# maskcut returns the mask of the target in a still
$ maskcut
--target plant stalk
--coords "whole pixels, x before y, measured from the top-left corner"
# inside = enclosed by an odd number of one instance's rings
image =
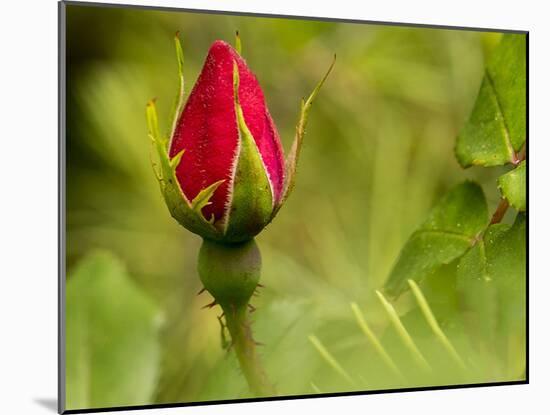
[[[501,222],[504,216],[508,209],[509,205],[509,203],[506,198],[502,198],[499,203],[499,204],[492,217],[490,223],[490,225],[496,224]]]
[[[239,307],[231,306],[222,307],[225,315],[227,330],[228,328],[232,341],[231,345],[234,349],[242,371],[254,396],[272,396],[276,395],[276,391],[273,385],[269,381],[261,363],[257,350],[257,345],[253,338],[250,322],[248,316],[247,306],[241,306]]]
[[[261,272],[261,254],[255,241],[251,240],[236,244],[225,244],[204,239],[199,253],[198,268],[199,274],[206,290],[216,299],[211,305],[218,304],[222,307],[225,316],[226,326],[231,336],[232,341],[240,366],[252,392],[256,396],[272,396],[276,394],[275,388],[268,380],[259,358],[256,348],[257,344],[253,338],[248,309],[250,299],[258,286]]]

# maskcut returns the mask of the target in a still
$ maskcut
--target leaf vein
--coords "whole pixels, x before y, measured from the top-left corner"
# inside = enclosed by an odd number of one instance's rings
[[[499,97],[495,86],[494,81],[489,71],[486,69],[486,75],[492,94],[494,97],[498,112],[502,120],[502,126],[504,138],[504,143],[508,151],[510,158],[510,162],[513,162],[515,157],[515,152],[511,140],[509,130]]]
[[[473,239],[469,236],[468,235],[457,232],[450,231],[446,230],[430,229],[420,229],[415,232],[417,234],[421,233],[425,233],[438,234],[452,237],[466,241],[469,243],[471,243]]]
[[[479,241],[480,254],[483,266],[482,267],[482,274],[483,278],[485,281],[489,281],[490,277],[487,270],[487,258],[485,241],[481,238]]]

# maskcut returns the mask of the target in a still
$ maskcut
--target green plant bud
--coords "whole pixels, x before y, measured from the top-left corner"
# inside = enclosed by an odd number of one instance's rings
[[[198,265],[198,270],[200,278],[205,288],[224,309],[239,308],[245,306],[248,302],[259,282],[261,269],[261,256],[260,251],[254,239],[239,244],[222,244],[205,238],[199,252]]]

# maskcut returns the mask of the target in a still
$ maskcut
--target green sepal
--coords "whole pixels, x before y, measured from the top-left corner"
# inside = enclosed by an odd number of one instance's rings
[[[273,211],[273,199],[271,186],[266,169],[254,139],[246,124],[238,96],[239,78],[237,65],[234,64],[233,75],[236,119],[239,133],[238,152],[229,204],[229,210],[226,214],[225,240],[229,242],[237,242],[249,240],[259,233],[269,222]]]
[[[286,158],[285,163],[285,177],[281,199],[275,206],[273,211],[272,218],[275,216],[290,194],[294,187],[296,170],[304,137],[308,119],[309,111],[315,99],[332,70],[336,60],[336,56],[335,54],[333,60],[327,71],[310,95],[307,100],[302,99],[300,107],[300,115],[296,130],[295,137],[289,153]]]
[[[156,139],[160,138],[160,133],[158,123],[158,118],[156,110],[156,106],[155,103],[156,99],[152,99],[147,103],[146,110],[146,116],[148,132],[149,137]]]
[[[242,55],[242,43],[238,29],[235,34],[235,49],[239,55]]]
[[[167,206],[173,218],[177,220],[180,224],[192,232],[206,238],[217,240],[222,238],[222,234],[220,230],[214,226],[213,221],[205,218],[202,213],[202,208],[210,203],[209,201],[215,191],[221,184],[223,180],[214,183],[204,189],[190,202],[181,189],[176,176],[176,170],[184,153],[183,150],[170,159],[167,147],[167,140],[159,136],[158,119],[154,101],[150,101],[147,105],[146,111],[149,136],[157,153],[159,164],[159,169],[153,165],[161,190]]]
[[[499,177],[498,182],[498,186],[502,194],[508,201],[512,207],[521,212],[526,211],[526,161],[524,160],[514,169]]]
[[[211,204],[210,200],[213,195],[215,191],[225,180],[220,180],[215,182],[206,188],[200,191],[196,197],[192,200],[191,204],[191,208],[198,214],[202,214],[201,212],[204,207]],[[209,224],[214,224],[214,216],[207,220]]]
[[[170,125],[169,140],[172,140],[176,127],[178,120],[184,105],[184,101],[185,87],[183,71],[184,57],[180,39],[179,36],[179,32],[176,32],[174,39],[178,68],[178,88],[177,92],[171,112],[170,119]]]

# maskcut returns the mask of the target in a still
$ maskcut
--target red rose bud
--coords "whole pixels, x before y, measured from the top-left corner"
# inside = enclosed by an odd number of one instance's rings
[[[279,137],[265,103],[263,93],[255,76],[235,50],[225,42],[217,41],[210,48],[205,64],[176,125],[168,153],[172,158],[181,151],[186,150],[176,170],[177,179],[186,197],[191,200],[210,184],[223,180],[210,199],[210,204],[204,207],[202,212],[207,219],[213,218],[215,224],[240,234],[243,230],[248,238],[255,235],[269,222],[273,208],[280,200],[283,185],[284,163],[282,148]],[[248,217],[239,224],[239,229],[233,229],[232,222],[240,213],[242,209]],[[240,186],[250,187],[243,190],[247,197],[243,199],[235,196],[241,192]],[[237,111],[242,111],[244,122],[239,122]]]
[[[183,85],[183,54],[179,40],[176,35],[176,45],[180,74],[180,87],[169,141],[159,136],[154,102],[150,102],[147,109],[149,133],[159,153],[160,169],[157,174],[166,202],[173,217],[185,227],[205,238],[226,242],[239,242],[251,239],[261,231],[273,218],[293,187],[295,169],[304,132],[308,109],[333,65],[306,102],[302,102],[302,110],[295,141],[285,164],[282,147],[276,128],[267,108],[262,90],[257,79],[238,52],[222,40],[214,42],[210,49],[202,70],[185,106],[182,111]]]

